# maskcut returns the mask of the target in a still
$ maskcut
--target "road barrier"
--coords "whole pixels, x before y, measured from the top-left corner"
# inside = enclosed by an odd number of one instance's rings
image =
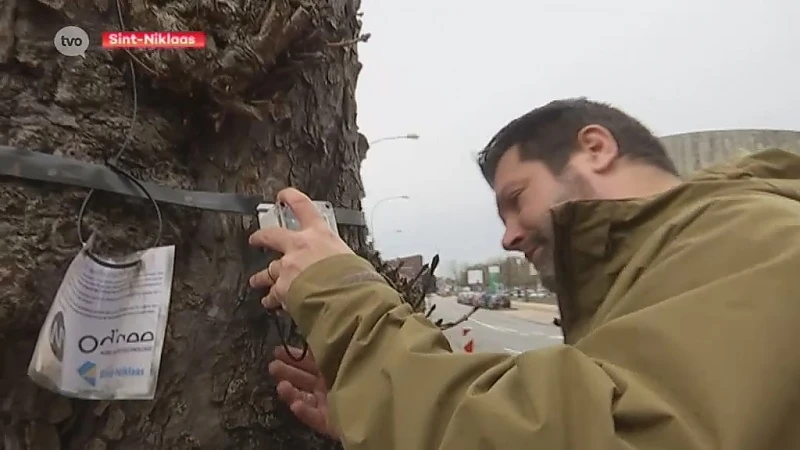
[[[465,341],[462,348],[466,353],[474,353],[474,339],[470,335],[471,331],[472,331],[471,327],[462,327],[462,337]]]

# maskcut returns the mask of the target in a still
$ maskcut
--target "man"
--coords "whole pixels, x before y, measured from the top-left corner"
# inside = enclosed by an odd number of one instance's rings
[[[636,120],[610,106],[582,99],[554,101],[513,121],[494,137],[479,158],[483,173],[496,194],[499,214],[505,225],[503,247],[524,253],[558,296],[565,344],[512,356],[486,353],[454,354],[442,334],[424,318],[412,312],[364,260],[357,257],[327,228],[305,196],[295,190],[284,190],[278,197],[295,211],[304,231],[262,230],[251,236],[251,244],[279,249],[285,256],[251,279],[252,285],[272,287],[264,304],[284,306],[306,336],[314,357],[296,364],[279,351],[270,371],[280,381],[279,392],[298,417],[319,431],[340,438],[347,449],[596,449],[800,449],[800,380],[800,301],[796,287],[800,264],[800,157],[777,150],[766,151],[729,164],[710,168],[682,182],[657,138]]]

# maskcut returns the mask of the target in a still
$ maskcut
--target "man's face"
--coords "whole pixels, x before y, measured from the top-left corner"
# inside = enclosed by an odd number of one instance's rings
[[[494,187],[499,215],[505,226],[502,244],[506,250],[523,252],[528,261],[532,263],[539,273],[544,286],[553,292],[559,292],[555,281],[553,232],[550,208],[565,201],[595,198],[595,193],[582,169],[580,158],[572,158],[560,175],[554,175],[543,162],[532,160],[521,161],[518,148],[512,147],[499,160],[494,180]]]

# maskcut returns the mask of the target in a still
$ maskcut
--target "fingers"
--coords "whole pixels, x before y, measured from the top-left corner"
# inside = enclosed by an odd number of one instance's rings
[[[299,420],[311,428],[320,433],[326,433],[327,429],[327,423],[326,418],[322,411],[319,408],[311,406],[299,400],[298,400],[290,404],[290,408],[291,410]]]
[[[280,381],[277,386],[277,393],[279,398],[286,403],[290,404],[296,401],[301,401],[307,404],[307,405],[316,407],[318,404],[316,396],[308,392],[296,388],[287,381]]]
[[[297,232],[283,228],[275,227],[270,228],[260,229],[250,235],[249,240],[250,245],[274,250],[284,254],[292,247],[292,243],[296,241],[295,236]]]
[[[271,262],[266,269],[260,271],[253,275],[249,281],[252,288],[269,288],[275,284],[280,274],[281,264],[281,260],[278,259]]]
[[[270,363],[269,371],[272,376],[279,380],[277,387],[277,392],[279,399],[287,404],[292,412],[300,421],[318,432],[336,438],[338,437],[328,428],[328,420],[323,409],[320,409],[321,398],[311,393],[317,391],[322,380],[317,369],[313,356],[309,353],[300,361],[296,361],[290,358],[290,354],[298,359],[303,353],[300,349],[293,347],[284,348],[279,346],[274,352],[276,359]]]
[[[277,201],[284,204],[290,208],[299,222],[301,229],[305,229],[315,227],[321,225],[325,226],[325,222],[323,218],[312,202],[310,198],[298,190],[293,188],[287,188],[280,191],[277,195]]]
[[[288,382],[294,388],[309,392],[315,389],[318,379],[314,374],[283,362],[284,361],[276,360],[269,363],[268,370],[271,376],[282,382]]]
[[[270,290],[268,294],[261,300],[262,306],[268,309],[278,309],[283,308],[283,303],[280,296],[278,294],[278,290],[274,285]]]
[[[308,392],[302,392],[295,388],[288,381],[281,381],[277,387],[277,391],[279,399],[289,405],[290,409],[299,420],[308,426],[321,433],[328,433],[327,424],[327,420],[323,411],[319,409],[316,397]]]

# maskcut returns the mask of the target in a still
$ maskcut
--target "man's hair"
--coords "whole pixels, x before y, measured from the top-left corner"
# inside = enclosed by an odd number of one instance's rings
[[[537,108],[514,120],[501,129],[478,155],[478,162],[484,177],[491,186],[499,160],[512,146],[518,146],[521,160],[537,160],[543,163],[556,175],[561,173],[573,152],[577,149],[577,138],[580,130],[589,125],[599,125],[608,129],[617,142],[620,156],[645,162],[672,174],[679,175],[674,165],[661,141],[648,130],[642,123],[618,109],[607,104],[593,101],[582,97],[553,101],[541,107]]]

